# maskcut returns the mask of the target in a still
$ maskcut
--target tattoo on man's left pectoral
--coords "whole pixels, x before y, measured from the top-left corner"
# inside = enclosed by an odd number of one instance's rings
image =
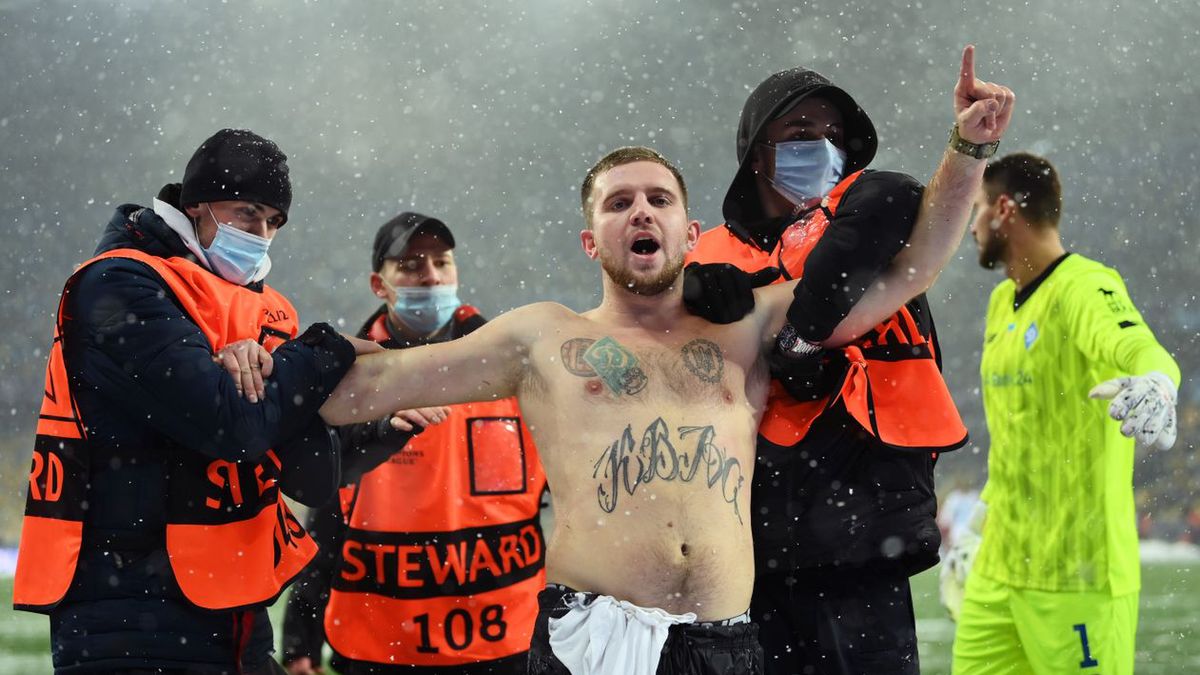
[[[703,479],[709,489],[718,489],[724,501],[732,505],[735,516],[743,523],[737,499],[745,481],[739,460],[728,457],[724,449],[714,444],[715,431],[712,426],[684,426],[676,428],[679,447],[672,441],[670,429],[660,416],[643,431],[640,441],[635,439],[631,425],[600,455],[594,465],[593,477],[601,481],[597,488],[598,504],[603,511],[611,513],[615,510],[622,492],[632,496],[641,485],[650,483],[654,480],[692,482],[703,465],[704,469]]]
[[[614,394],[634,395],[646,387],[648,379],[645,373],[638,364],[636,356],[612,338],[607,336],[597,340],[582,338],[573,338],[563,343],[560,349],[563,365],[570,374],[582,377],[599,377]]]
[[[687,368],[702,381],[709,383],[719,383],[723,374],[724,360],[720,346],[712,341],[701,339],[695,339],[685,344],[681,349],[682,359]]]

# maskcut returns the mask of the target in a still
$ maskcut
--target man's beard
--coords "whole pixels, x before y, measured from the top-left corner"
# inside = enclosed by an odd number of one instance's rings
[[[994,269],[999,265],[1004,262],[1005,252],[1005,242],[994,234],[982,247],[979,252],[979,264],[986,269]]]
[[[619,262],[608,255],[605,251],[601,250],[599,256],[602,268],[616,285],[638,295],[647,296],[652,296],[660,294],[673,286],[679,277],[683,267],[684,256],[680,255],[673,260],[668,259],[658,274],[651,278],[639,278],[633,271],[626,267],[622,267]]]

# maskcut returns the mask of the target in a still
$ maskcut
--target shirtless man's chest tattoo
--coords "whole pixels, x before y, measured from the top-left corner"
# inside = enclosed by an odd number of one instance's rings
[[[610,394],[617,398],[634,395],[642,391],[648,384],[651,376],[634,353],[611,337],[606,336],[599,339],[583,338],[572,338],[561,344],[560,353],[563,366],[572,375],[585,378],[598,378]],[[693,380],[692,385],[705,384],[709,385],[720,384],[724,373],[724,359],[720,346],[712,341],[701,339],[694,339],[680,348],[676,358]]]
[[[593,466],[593,478],[598,480],[597,501],[603,511],[613,513],[622,494],[633,496],[641,486],[654,481],[691,483],[699,479],[707,489],[718,490],[723,500],[732,505],[734,514],[742,521],[737,501],[745,480],[740,462],[714,443],[716,433],[712,426],[683,426],[673,431],[660,416],[644,430],[636,431],[628,424],[619,438],[600,453]],[[563,367],[572,375],[589,380],[589,393],[598,394],[605,392],[618,401],[633,397],[645,389],[653,378],[663,378],[663,385],[690,399],[728,400],[722,384],[725,371],[725,360],[720,345],[707,339],[693,339],[675,351],[661,350],[651,359],[656,367],[648,367],[630,350],[610,336],[598,339],[573,338],[562,343],[560,351]]]
[[[737,500],[746,481],[740,463],[714,442],[715,432],[712,426],[680,426],[673,433],[662,417],[656,419],[643,431],[640,440],[634,436],[632,425],[627,425],[621,436],[599,455],[593,467],[593,478],[598,479],[597,498],[599,507],[608,514],[615,511],[622,493],[633,496],[641,486],[655,481],[692,483],[698,478],[707,489],[718,491],[723,501],[731,505],[739,523],[743,523]]]

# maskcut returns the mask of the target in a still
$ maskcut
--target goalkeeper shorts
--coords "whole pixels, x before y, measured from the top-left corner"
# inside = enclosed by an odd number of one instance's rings
[[[1133,671],[1138,596],[1137,592],[1115,597],[1106,592],[1049,592],[1015,588],[973,573],[968,577],[954,642],[952,672],[956,675],[1030,674],[1132,675]]]

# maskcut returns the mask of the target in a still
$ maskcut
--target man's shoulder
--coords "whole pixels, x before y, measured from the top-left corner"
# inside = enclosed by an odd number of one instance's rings
[[[838,200],[834,214],[835,223],[839,218],[866,218],[874,221],[903,223],[910,230],[911,224],[916,218],[924,188],[920,182],[906,174],[890,171],[864,171],[845,191]]]
[[[164,282],[152,266],[131,256],[124,256],[118,254],[87,262],[72,275],[69,284],[76,289],[101,287],[111,289],[118,289],[124,287],[139,287],[147,283],[159,286],[166,286]]]
[[[884,170],[866,170],[847,188],[843,201],[857,201],[867,199],[908,199],[919,198],[924,188],[923,184],[912,176],[906,173]]]
[[[1103,276],[1121,278],[1119,273],[1116,269],[1101,262],[1076,253],[1072,253],[1065,258],[1060,266],[1060,270],[1065,273],[1064,277],[1070,279],[1091,276]]]
[[[524,317],[542,316],[547,318],[562,319],[581,318],[580,314],[562,304],[551,301],[542,301],[521,306],[504,313],[500,316],[511,315],[518,315]]]
[[[997,309],[1005,303],[1011,304],[1015,298],[1015,284],[1011,278],[1006,278],[993,288],[989,296],[988,309],[988,314],[990,315],[995,313]]]
[[[522,341],[529,343],[554,332],[567,324],[578,321],[584,317],[563,305],[549,301],[543,301],[520,306],[505,312],[489,321],[487,325],[493,329],[503,330],[522,337]]]
[[[1078,254],[1070,254],[1060,265],[1053,276],[1058,277],[1055,281],[1060,293],[1066,295],[1082,293],[1093,293],[1102,288],[1108,291],[1120,291],[1123,295],[1126,291],[1123,278],[1117,270],[1102,263]]]

